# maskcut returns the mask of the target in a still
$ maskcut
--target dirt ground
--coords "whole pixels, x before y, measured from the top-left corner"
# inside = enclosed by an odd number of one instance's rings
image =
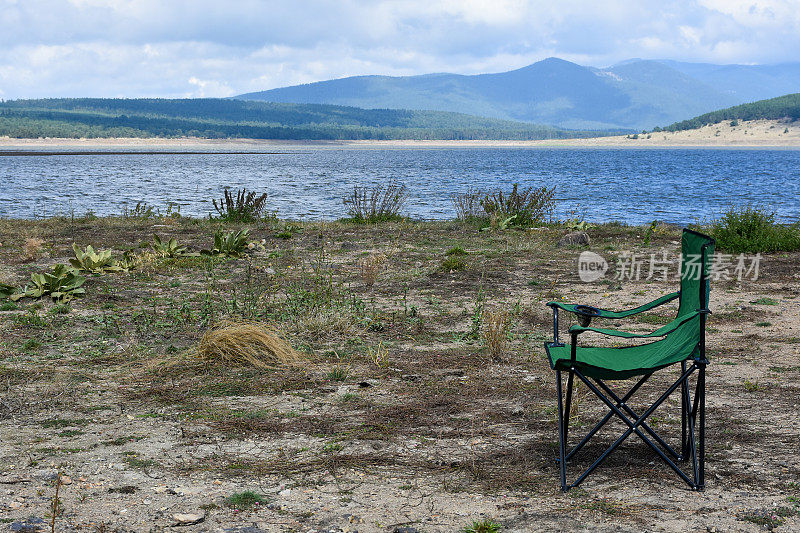
[[[35,273],[72,258],[71,244],[139,254],[143,262],[130,272],[87,277],[86,295],[61,306],[46,299],[0,303],[0,529],[50,531],[57,480],[61,479],[54,530],[65,531],[396,532],[451,532],[488,519],[508,531],[721,531],[800,530],[800,299],[800,253],[764,255],[757,280],[720,280],[713,285],[708,333],[707,489],[693,493],[639,439],[631,438],[579,487],[565,494],[559,491],[554,377],[541,345],[552,336],[551,315],[544,302],[557,299],[615,309],[632,307],[678,289],[674,273],[666,280],[613,280],[614,261],[624,253],[678,255],[679,228],[661,227],[647,239],[645,227],[603,225],[589,229],[590,246],[556,248],[565,227],[484,231],[463,222],[404,222],[373,225],[268,221],[250,225],[250,239],[264,242],[243,258],[209,260],[202,257],[157,258],[148,252],[153,233],[174,238],[194,252],[210,246],[219,223],[207,220],[123,217],[98,219],[0,220],[0,281],[20,287]],[[192,364],[192,350],[208,327],[224,320],[270,322],[307,356],[301,365],[271,369]],[[576,260],[587,248],[610,260],[612,270],[594,284],[579,281]],[[605,413],[601,404],[579,389],[572,421],[575,435]],[[677,396],[653,413],[652,425],[674,439],[681,433]],[[569,466],[572,478],[621,433],[621,423],[604,432]],[[482,337],[487,319],[508,313],[511,326],[494,358]],[[618,325],[634,331],[649,331],[669,321],[672,306]],[[675,372],[665,371],[642,390],[639,406],[658,396]],[[360,265],[370,256],[380,265],[374,286]],[[195,525],[180,525],[179,514],[194,514]],[[562,314],[564,332],[571,322]]]

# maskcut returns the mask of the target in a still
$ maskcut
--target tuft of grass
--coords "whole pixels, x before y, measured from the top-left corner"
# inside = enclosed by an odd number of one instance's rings
[[[505,351],[511,324],[510,315],[507,310],[484,310],[482,318],[481,339],[484,345],[488,350],[492,360],[499,361]]]
[[[267,498],[258,493],[249,490],[239,493],[235,493],[225,499],[226,506],[241,510],[251,508],[268,502]]]
[[[27,237],[24,242],[23,247],[22,254],[24,261],[32,261],[36,260],[39,256],[45,241],[40,238],[36,237]]]
[[[716,239],[718,247],[732,253],[766,253],[780,251],[791,251],[800,250],[800,223],[787,226],[775,223],[776,213],[758,206],[748,205],[743,207],[732,207],[725,212],[720,219],[714,222],[711,227],[711,235]]]
[[[469,254],[461,247],[460,246],[456,246],[456,247],[451,248],[444,254],[447,256],[465,256]]]
[[[474,521],[471,525],[467,526],[463,529],[463,533],[498,533],[502,530],[502,526],[495,522],[490,519],[485,519],[480,521]]]
[[[349,376],[350,371],[350,367],[338,364],[328,372],[328,378],[332,381],[345,381]]]
[[[468,266],[466,261],[462,257],[456,256],[450,256],[445,258],[441,264],[438,270],[441,272],[451,272],[465,270]]]
[[[217,204],[217,200],[212,200],[213,205],[222,220],[226,222],[243,223],[248,223],[256,221],[262,214],[265,210],[267,193],[259,194],[244,188],[237,191],[235,196],[228,190],[224,190],[224,196]]]
[[[262,324],[243,322],[234,323],[226,322],[218,326],[210,329],[204,334],[195,351],[199,359],[207,365],[238,366],[248,366],[264,369],[273,368],[277,366],[296,363],[303,358],[303,354],[294,349],[274,330]]]
[[[763,321],[755,323],[755,326],[760,327],[769,327],[773,324],[770,322],[766,321]]]
[[[371,187],[354,186],[353,193],[344,199],[350,221],[358,223],[375,223],[391,221],[397,221],[402,219],[401,211],[408,197],[407,189],[405,185],[392,182]]]
[[[752,381],[748,379],[745,379],[743,383],[744,388],[746,392],[750,393],[760,391],[761,387],[758,382],[759,381]]]
[[[506,226],[526,227],[541,223],[547,218],[552,216],[555,205],[555,188],[539,187],[529,187],[519,190],[519,184],[515,183],[509,194],[498,191],[488,195],[483,199],[482,204],[486,213],[490,216],[494,215],[500,220],[504,220]]]
[[[765,297],[761,297],[763,298],[760,298],[750,302],[751,304],[760,305],[770,305],[772,306],[777,305],[780,303],[778,301],[772,298]]]
[[[386,260],[386,255],[379,253],[374,253],[362,258],[359,262],[359,269],[360,275],[366,286],[370,287],[374,285],[379,275],[380,271]]]

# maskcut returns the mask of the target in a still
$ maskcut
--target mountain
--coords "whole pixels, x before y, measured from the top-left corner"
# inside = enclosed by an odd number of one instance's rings
[[[398,77],[380,76],[357,76],[239,95],[237,99],[275,102],[331,104],[373,108],[425,109],[465,113],[502,119],[550,124],[565,128],[588,129],[647,129],[731,105],[800,90],[800,62],[770,66],[714,65],[645,60],[631,60],[603,69],[583,66],[556,58],[549,58],[523,68],[503,73],[473,75],[437,74]]]
[[[42,137],[176,137],[187,136],[211,138],[302,139],[337,140],[372,139],[542,139],[594,136],[593,132],[567,131],[553,127],[439,111],[371,109],[315,104],[270,103],[223,99],[113,99],[79,98],[0,101],[0,136],[33,138]]]
[[[778,120],[793,121],[800,120],[800,93],[796,93],[735,106],[705,114],[691,119],[672,124],[664,129],[670,131],[676,131],[699,128],[707,124],[714,124],[724,121]]]

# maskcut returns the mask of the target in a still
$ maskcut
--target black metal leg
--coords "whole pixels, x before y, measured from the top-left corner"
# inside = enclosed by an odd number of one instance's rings
[[[704,475],[705,441],[705,371],[706,363],[699,363],[698,390],[696,394],[700,394],[699,419],[699,449],[698,454],[699,470],[698,474],[697,491],[704,491]]]
[[[688,415],[687,400],[688,388],[685,381],[681,386],[681,422],[682,426],[681,439],[681,453],[680,460],[684,461],[688,458],[687,455],[687,413]],[[682,360],[681,365],[682,372],[686,372],[686,362]]]
[[[566,445],[565,440],[563,404],[562,399],[561,371],[557,370],[556,369],[556,378],[558,417],[559,441],[559,459],[561,483],[562,491],[566,492],[568,490],[566,480],[566,466],[565,449]]]
[[[566,399],[564,421],[564,446],[566,451],[569,429],[570,416],[574,381],[574,369],[570,368],[568,376],[567,384]],[[565,460],[568,459],[565,455]]]

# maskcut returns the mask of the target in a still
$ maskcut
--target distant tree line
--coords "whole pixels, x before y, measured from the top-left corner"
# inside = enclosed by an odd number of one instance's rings
[[[596,136],[597,132],[563,130],[547,126],[479,117],[450,112],[360,108],[315,104],[290,104],[257,102],[226,99],[97,99],[64,99],[19,100],[0,102],[0,135],[24,138],[51,137],[174,137],[288,139],[303,140],[422,139],[475,140],[502,139],[517,139],[521,140]]]
[[[687,120],[675,123],[662,129],[657,127],[654,131],[679,131],[699,128],[709,124],[716,124],[724,121],[755,120],[800,120],[800,92],[787,95],[740,105],[712,112]]]

